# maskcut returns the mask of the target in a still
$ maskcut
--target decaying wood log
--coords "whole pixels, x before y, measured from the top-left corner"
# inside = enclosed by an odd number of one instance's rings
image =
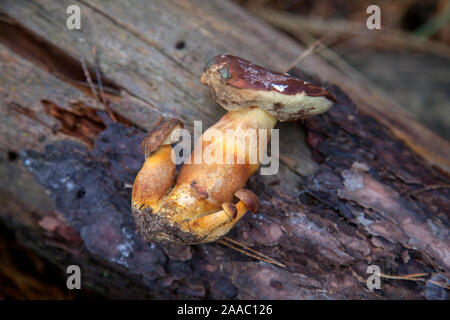
[[[198,80],[204,63],[218,53],[229,52],[277,70],[283,70],[302,52],[300,46],[227,1],[106,1],[37,1],[7,0],[0,3],[0,84],[1,219],[17,232],[19,239],[61,267],[74,263],[82,266],[84,283],[105,295],[115,297],[279,299],[334,298],[445,298],[450,268],[449,234],[449,215],[450,209],[449,144],[431,133],[387,100],[354,83],[317,58],[308,56],[292,73],[321,83],[335,94],[337,102],[328,113],[298,123],[280,124],[281,171],[275,176],[253,176],[247,185],[260,197],[261,207],[258,214],[245,216],[228,236],[283,263],[286,269],[254,260],[217,243],[194,246],[148,244],[137,234],[130,212],[131,185],[143,160],[140,142],[143,136],[161,116],[181,119],[189,129],[195,120],[201,120],[205,129],[224,114]],[[379,265],[383,274],[396,275],[427,273],[423,281],[383,280],[381,289],[370,292],[366,285],[369,264]],[[98,80],[93,66],[98,64],[109,105],[117,122],[112,121],[87,84],[80,58],[86,59],[94,84]],[[82,31],[65,30],[66,7],[74,2],[82,7]]]

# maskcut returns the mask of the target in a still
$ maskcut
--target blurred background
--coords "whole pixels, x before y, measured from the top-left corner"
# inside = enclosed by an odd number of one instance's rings
[[[421,122],[435,133],[448,140],[450,136],[450,1],[440,0],[363,1],[359,0],[233,0],[236,3],[285,33],[353,78],[358,80],[367,82],[405,107]],[[60,269],[48,263],[46,259],[19,245],[7,228],[0,225],[0,299],[69,299],[98,297],[87,290],[82,290],[83,296],[77,296],[77,292],[69,292],[65,286],[65,275],[61,273]],[[378,4],[382,9],[381,16],[382,32],[372,32],[365,27],[367,17],[366,8],[373,4]],[[9,154],[11,158],[18,157],[14,154]]]
[[[450,141],[450,0],[408,0],[390,1],[358,0],[233,0],[237,3],[300,42],[307,47],[315,45],[318,39],[321,44],[315,49],[316,53],[353,78],[370,83],[381,90],[410,111],[421,122],[434,132]],[[368,15],[365,8],[375,4],[381,8],[381,32],[368,30],[365,25]]]

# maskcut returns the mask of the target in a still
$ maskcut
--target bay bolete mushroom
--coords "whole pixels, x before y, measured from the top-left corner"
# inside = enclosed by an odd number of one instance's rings
[[[200,139],[202,143],[197,143],[188,163],[184,163],[178,175],[175,186],[171,189],[175,173],[175,163],[171,163],[172,148],[166,139],[178,123],[173,120],[168,124],[164,121],[144,139],[143,146],[146,160],[134,183],[132,198],[132,212],[137,225],[145,240],[183,244],[193,244],[213,241],[225,235],[247,211],[257,212],[259,205],[257,196],[251,190],[243,189],[247,181],[260,167],[260,150],[250,150],[250,143],[244,139],[245,148],[236,148],[235,142],[227,139],[227,130],[232,130],[238,135],[248,129],[255,129],[258,141],[261,137],[260,129],[266,129],[263,134],[268,138],[277,121],[294,121],[327,111],[334,102],[334,97],[326,90],[286,74],[274,72],[235,56],[221,55],[214,58],[207,64],[200,80],[209,87],[218,103],[228,111],[219,121],[203,133]],[[223,151],[220,161],[195,163],[194,158],[195,153],[209,158],[211,150]],[[252,152],[258,155],[255,161],[250,161]],[[258,143],[256,148],[266,148]],[[210,135],[214,131],[221,134]],[[234,198],[238,199],[237,204],[233,202]],[[235,160],[230,163],[228,159]]]
[[[201,82],[209,86],[216,101],[224,108],[229,111],[241,110],[247,107],[256,107],[267,112],[274,118],[281,121],[293,121],[306,118],[327,111],[335,101],[334,97],[326,90],[321,87],[313,85],[305,81],[286,74],[272,71],[235,56],[227,55],[221,55],[213,58],[206,66],[201,78]]]

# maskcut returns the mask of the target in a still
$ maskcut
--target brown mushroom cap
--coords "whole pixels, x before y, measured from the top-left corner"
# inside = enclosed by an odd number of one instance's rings
[[[174,130],[180,128],[184,127],[183,123],[177,119],[173,119],[163,120],[161,119],[147,135],[143,140],[141,144],[142,149],[146,157],[147,157],[159,148],[160,146],[174,143],[176,141],[172,141],[171,135]]]
[[[331,107],[335,100],[332,94],[322,88],[286,74],[272,71],[235,56],[229,55],[219,55],[207,63],[201,77],[201,82],[211,88],[213,96],[222,107],[231,111],[253,106],[263,108],[274,117],[281,121],[292,121],[304,118],[327,111]]]

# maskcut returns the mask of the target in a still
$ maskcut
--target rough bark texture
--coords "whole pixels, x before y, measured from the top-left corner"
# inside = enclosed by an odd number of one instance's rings
[[[450,266],[449,238],[450,178],[447,172],[449,148],[447,142],[436,137],[385,100],[372,95],[315,58],[309,58],[293,70],[294,75],[320,77],[331,84],[323,83],[337,96],[337,102],[329,112],[300,123],[280,124],[281,171],[275,176],[253,176],[247,185],[260,197],[261,207],[258,214],[245,216],[228,236],[274,258],[286,265],[285,269],[253,260],[218,243],[195,246],[176,246],[145,243],[136,231],[130,212],[131,185],[144,159],[139,142],[160,116],[180,118],[189,129],[195,120],[202,120],[204,129],[218,120],[223,113],[199,81],[203,64],[218,53],[229,52],[280,71],[302,51],[298,45],[226,1],[132,1],[126,4],[122,1],[10,1],[0,2],[0,82],[0,143],[1,155],[0,218],[18,232],[20,239],[62,267],[74,262],[82,267],[84,283],[108,296],[117,297],[261,299],[350,298],[446,298],[446,290],[432,283],[447,283]],[[89,91],[79,59],[83,57],[93,66],[92,47],[96,52],[111,108],[119,121],[113,122]],[[397,275],[427,272],[429,281],[383,280],[381,290],[368,291],[366,267],[371,264],[379,265],[383,273]],[[65,30],[66,7],[74,2],[82,7],[82,32]]]

